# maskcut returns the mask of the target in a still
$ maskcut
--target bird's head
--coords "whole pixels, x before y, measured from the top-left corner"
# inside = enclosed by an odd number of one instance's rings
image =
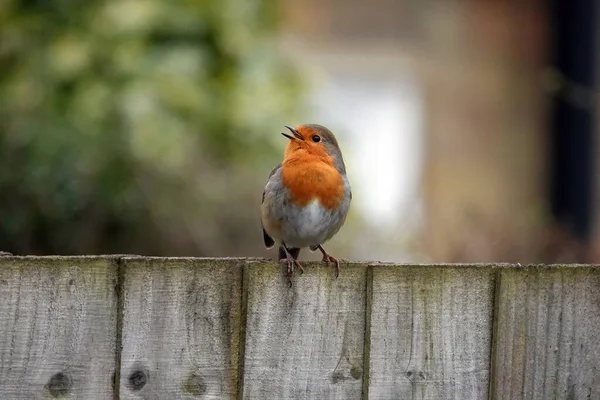
[[[323,126],[315,124],[306,124],[294,128],[287,126],[286,127],[292,134],[281,133],[290,140],[285,149],[284,159],[296,156],[311,156],[321,158],[325,160],[330,159],[341,172],[345,172],[345,168],[341,152],[334,134],[330,130]]]

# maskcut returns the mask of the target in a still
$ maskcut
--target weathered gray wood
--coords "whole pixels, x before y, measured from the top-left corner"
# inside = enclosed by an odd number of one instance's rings
[[[358,265],[343,265],[339,279],[334,279],[334,268],[312,263],[305,263],[305,274],[294,276],[292,288],[288,288],[283,265],[272,263],[249,267],[248,282],[247,317],[244,386],[244,399],[361,399],[363,367],[363,347],[365,328],[365,311],[366,267]]]
[[[124,264],[123,281],[123,321],[120,399],[184,399],[189,398],[218,399],[235,398],[237,392],[239,347],[241,330],[241,289],[243,260],[161,259],[127,259]]]
[[[487,399],[490,361],[494,271],[486,268],[416,266],[405,267],[375,266],[373,270],[373,292],[371,316],[370,376],[369,399]]]
[[[75,399],[112,399],[116,356],[117,299],[115,289],[117,273],[115,260],[106,259],[73,257],[34,258],[0,257],[0,399],[43,399],[52,398]]]
[[[497,320],[493,370],[492,394],[494,399],[600,399],[600,269],[592,267],[572,267],[565,266],[550,268],[504,269],[501,273],[498,287]]]
[[[31,399],[54,398],[111,399],[116,391],[122,399],[235,398],[240,394],[249,399],[359,399],[364,385],[370,399],[487,399],[527,399],[600,399],[600,268],[592,266],[521,267],[517,266],[408,266],[351,264],[342,266],[342,275],[336,281],[333,268],[307,262],[305,274],[294,277],[294,288],[288,289],[283,266],[257,260],[96,257],[4,257],[0,257],[0,399]],[[118,360],[120,364],[117,386],[112,383]]]

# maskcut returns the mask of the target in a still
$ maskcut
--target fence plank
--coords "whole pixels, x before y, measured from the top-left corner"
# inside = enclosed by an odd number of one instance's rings
[[[121,382],[120,393],[122,399],[174,399],[197,398],[216,399],[235,398],[237,391],[239,347],[241,327],[241,289],[243,261],[188,259],[127,259],[124,265],[123,348],[121,358]]]
[[[369,399],[487,399],[490,360],[494,273],[492,269],[449,266],[445,267],[424,266],[414,267],[382,267],[373,269],[373,294],[371,316],[370,376]]]
[[[39,399],[52,398],[75,399],[111,399],[113,395],[113,375],[115,371],[116,347],[116,264],[115,260],[86,257],[30,257],[26,258],[0,257],[0,399]]]
[[[363,347],[365,328],[365,314],[366,266],[343,264],[340,277],[335,280],[333,268],[306,262],[304,274],[295,276],[293,287],[288,289],[282,266],[272,263],[250,267],[248,275],[248,294],[244,386],[244,399],[361,399],[363,367]]]
[[[567,267],[512,269],[503,270],[499,281],[497,330],[494,356],[493,399],[600,399],[600,269],[592,267]]]

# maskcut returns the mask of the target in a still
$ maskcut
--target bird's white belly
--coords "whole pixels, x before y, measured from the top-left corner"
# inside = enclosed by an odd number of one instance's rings
[[[328,233],[331,228],[332,216],[330,211],[323,207],[316,198],[306,206],[302,208],[297,208],[283,226],[283,240],[288,246],[301,248],[322,243],[327,239]]]

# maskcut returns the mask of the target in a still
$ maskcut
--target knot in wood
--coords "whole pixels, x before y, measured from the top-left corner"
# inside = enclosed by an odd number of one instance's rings
[[[184,390],[190,394],[196,396],[200,396],[206,393],[207,385],[203,377],[196,373],[192,373],[192,374],[188,376],[184,383]]]
[[[148,379],[148,375],[146,371],[142,370],[134,370],[129,376],[128,381],[128,385],[132,391],[138,391],[142,389],[147,383]]]
[[[62,372],[58,372],[51,377],[45,386],[46,390],[48,391],[51,396],[56,397],[66,396],[69,392],[71,388],[71,381],[68,375]]]

